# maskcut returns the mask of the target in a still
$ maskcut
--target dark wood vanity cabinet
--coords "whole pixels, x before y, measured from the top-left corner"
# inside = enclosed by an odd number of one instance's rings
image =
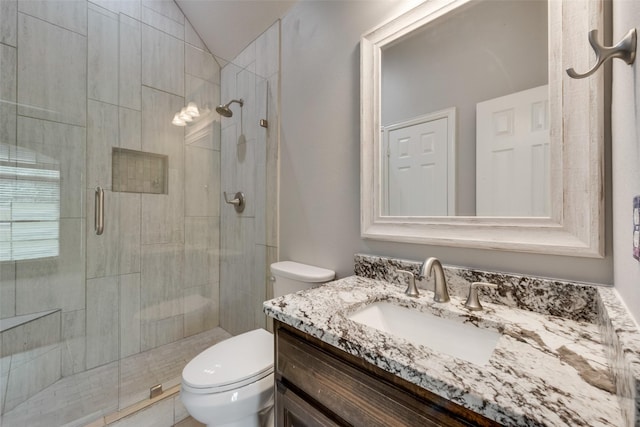
[[[276,423],[278,427],[351,426],[497,426],[501,425],[425,390],[354,356],[340,350],[283,323],[274,321],[275,337]]]

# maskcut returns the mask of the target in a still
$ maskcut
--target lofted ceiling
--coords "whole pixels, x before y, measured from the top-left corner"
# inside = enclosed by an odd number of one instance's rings
[[[204,42],[212,54],[226,60],[230,60],[236,57],[241,51],[289,10],[296,0],[175,0]]]

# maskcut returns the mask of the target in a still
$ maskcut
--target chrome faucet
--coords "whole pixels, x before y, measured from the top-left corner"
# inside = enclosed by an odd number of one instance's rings
[[[431,278],[431,274],[435,269],[434,292],[434,301],[439,302],[448,302],[450,299],[448,292],[446,280],[442,265],[438,259],[434,257],[430,257],[422,265],[420,272],[420,277],[429,279]]]

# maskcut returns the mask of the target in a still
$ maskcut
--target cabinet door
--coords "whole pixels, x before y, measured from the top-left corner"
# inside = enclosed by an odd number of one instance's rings
[[[296,394],[279,381],[276,384],[276,423],[277,427],[337,427],[341,425],[329,419],[326,415]]]

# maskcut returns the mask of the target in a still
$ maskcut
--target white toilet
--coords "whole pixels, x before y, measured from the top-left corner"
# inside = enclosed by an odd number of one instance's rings
[[[273,421],[272,412],[274,388],[273,361],[274,351],[272,334],[264,329],[257,329],[233,337],[210,347],[191,360],[185,367],[182,374],[181,400],[189,414],[198,421],[209,426],[240,427],[262,427],[272,425]],[[289,261],[284,261],[271,264],[271,272],[275,279],[273,287],[274,297],[318,286],[331,280],[336,276],[334,271]]]

